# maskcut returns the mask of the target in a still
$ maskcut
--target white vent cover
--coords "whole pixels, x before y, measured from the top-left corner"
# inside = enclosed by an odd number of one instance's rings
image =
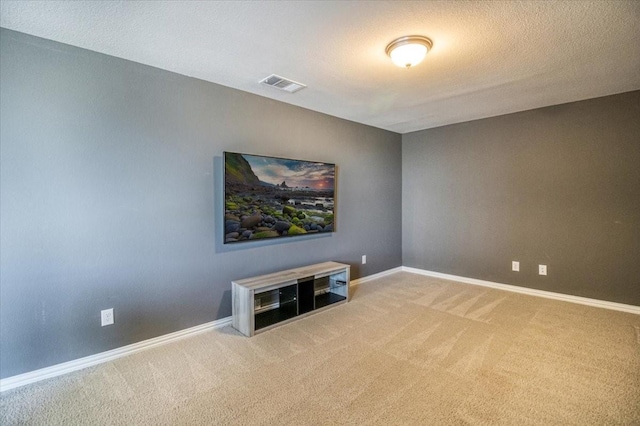
[[[293,93],[306,87],[304,84],[296,82],[274,74],[273,74],[260,81],[260,83],[280,89],[288,92]]]

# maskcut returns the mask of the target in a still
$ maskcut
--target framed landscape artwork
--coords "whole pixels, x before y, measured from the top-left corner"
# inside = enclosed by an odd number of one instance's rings
[[[335,219],[334,214],[335,168],[333,164],[238,153],[224,152],[225,237],[223,242],[230,243],[333,232]]]

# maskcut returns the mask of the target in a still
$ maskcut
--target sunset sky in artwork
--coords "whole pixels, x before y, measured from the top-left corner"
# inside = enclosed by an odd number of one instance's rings
[[[288,187],[298,187],[302,188],[307,187],[314,189],[334,189],[335,169],[335,165],[323,163],[267,157],[249,155],[243,154],[242,156],[247,160],[258,179],[264,182],[280,185],[284,181]]]

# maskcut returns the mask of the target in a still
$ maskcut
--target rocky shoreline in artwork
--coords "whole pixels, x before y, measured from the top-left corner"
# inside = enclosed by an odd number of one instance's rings
[[[334,226],[333,203],[333,192],[323,192],[303,190],[290,190],[284,191],[280,189],[260,187],[247,187],[243,185],[236,185],[233,190],[228,192],[225,201],[225,243],[232,242],[317,233],[333,232]]]

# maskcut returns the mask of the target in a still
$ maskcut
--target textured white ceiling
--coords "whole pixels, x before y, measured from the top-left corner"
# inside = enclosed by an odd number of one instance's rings
[[[0,1],[0,26],[191,76],[354,121],[402,133],[540,107],[640,89],[640,1],[409,2],[395,1],[192,2],[182,1]],[[426,35],[435,45],[423,63],[408,71],[394,66],[384,52],[385,46],[396,37],[412,34]],[[273,73],[307,84],[307,88],[293,95],[256,83]]]

